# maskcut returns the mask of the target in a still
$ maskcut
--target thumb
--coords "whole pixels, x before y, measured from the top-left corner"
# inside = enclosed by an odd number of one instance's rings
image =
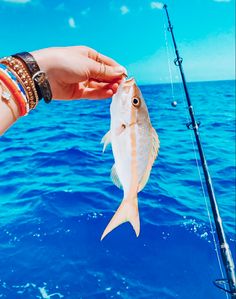
[[[116,79],[122,78],[123,75],[128,73],[127,72],[126,70],[123,66],[117,65],[119,66],[110,66],[106,64],[102,63],[92,60],[90,60],[89,69],[90,75],[90,79],[93,79],[97,81],[110,82],[114,81]]]

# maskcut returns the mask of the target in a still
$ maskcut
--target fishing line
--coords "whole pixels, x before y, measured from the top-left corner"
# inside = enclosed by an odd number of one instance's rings
[[[212,236],[214,247],[222,279],[224,278],[222,263],[221,263],[219,251],[216,240],[214,226],[213,228],[213,223],[210,214],[209,206],[208,204],[204,186],[202,175],[200,169],[200,167],[197,156],[197,151],[196,146],[194,140],[193,132],[189,132],[191,138],[192,146],[194,152],[195,160],[199,177],[201,186],[202,194],[204,199],[207,212],[208,220],[209,220],[210,230]],[[170,52],[168,43],[167,32],[167,28],[164,19],[164,15],[163,17],[164,31],[166,50],[167,57],[168,63],[168,67],[170,79],[171,87],[172,99],[175,100],[174,86],[173,81],[173,76],[171,68],[170,59]],[[185,117],[188,123],[191,121],[189,116],[186,110],[187,108],[186,104],[184,100],[184,95],[183,90],[180,86],[181,94],[181,104],[185,107],[184,112],[185,110]],[[228,295],[229,294],[225,292],[226,298],[229,299]],[[174,54],[174,48],[172,44],[172,51]],[[177,74],[177,78],[179,79],[179,77]]]
[[[166,25],[164,21],[163,19],[164,31],[165,38],[166,52],[168,64],[169,75],[171,84],[171,90],[173,102],[175,99],[174,93],[173,78],[171,69],[171,65],[169,49],[167,38],[167,30]],[[163,17],[164,19],[164,14]]]
[[[164,9],[168,23],[168,30],[171,36],[174,48],[175,54],[174,64],[178,67],[181,77],[183,90],[185,95],[185,98],[190,118],[190,122],[186,124],[187,128],[193,131],[198,152],[201,163],[202,171],[204,175],[205,183],[213,217],[217,236],[219,244],[219,249],[221,256],[221,260],[225,270],[226,278],[217,279],[213,281],[214,285],[218,288],[230,294],[232,299],[236,299],[236,279],[235,266],[231,251],[228,243],[226,237],[224,229],[223,224],[214,190],[212,180],[209,171],[203,147],[202,146],[199,130],[200,123],[196,120],[193,107],[186,80],[182,63],[183,59],[180,55],[177,45],[173,29],[166,3],[161,7]],[[201,176],[199,172],[200,180],[201,182]],[[217,245],[216,247],[216,253],[217,251]]]

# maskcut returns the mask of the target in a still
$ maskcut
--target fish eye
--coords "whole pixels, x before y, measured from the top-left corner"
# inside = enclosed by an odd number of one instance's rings
[[[132,100],[132,102],[133,106],[138,108],[139,106],[140,108],[141,103],[140,99],[136,97],[135,96]]]

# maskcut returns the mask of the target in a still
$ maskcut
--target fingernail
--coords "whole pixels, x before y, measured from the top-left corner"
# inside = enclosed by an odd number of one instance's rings
[[[127,71],[124,67],[120,66],[116,66],[115,68],[115,72],[121,74],[125,74],[127,77]]]
[[[112,89],[108,89],[107,92],[108,95],[111,96],[115,93],[114,92]]]

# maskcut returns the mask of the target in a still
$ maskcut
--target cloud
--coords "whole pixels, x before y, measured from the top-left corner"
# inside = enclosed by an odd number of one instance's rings
[[[129,8],[126,6],[124,5],[120,7],[121,14],[124,15],[128,13],[129,13]]]
[[[230,0],[212,0],[215,2],[224,2],[227,3],[232,1]]]
[[[25,4],[31,2],[31,0],[2,0],[5,2],[19,4]]]
[[[81,11],[81,15],[85,15],[84,16],[88,14],[90,10],[90,7],[87,7],[87,8]]]
[[[162,9],[164,5],[163,3],[159,2],[151,2],[150,5],[152,9]]]
[[[73,17],[70,17],[68,20],[69,26],[72,28],[76,28],[76,24],[75,21]]]

